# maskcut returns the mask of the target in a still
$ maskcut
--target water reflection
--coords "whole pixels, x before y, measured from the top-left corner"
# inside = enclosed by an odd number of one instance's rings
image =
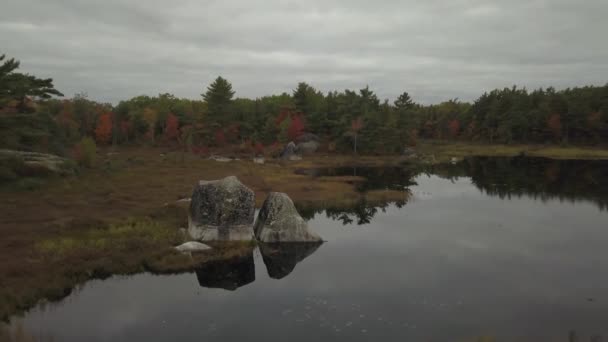
[[[231,291],[234,291],[255,281],[256,275],[254,257],[254,251],[253,248],[249,254],[222,259],[207,262],[198,267],[195,271],[198,282],[201,287],[214,288],[219,288]],[[295,269],[296,265],[311,255],[319,248],[322,243],[273,243],[271,244],[259,244],[259,250],[261,254],[269,276],[274,279],[281,279],[289,275]]]
[[[200,286],[210,288],[220,288],[232,291],[255,281],[255,265],[252,250],[249,254],[242,256],[238,256],[226,259],[216,260],[205,263],[195,270],[196,275]]]
[[[454,181],[464,177],[470,179],[472,184],[483,193],[503,199],[525,196],[543,201],[554,199],[572,201],[588,201],[594,203],[602,211],[608,208],[608,160],[556,160],[544,158],[526,157],[517,157],[469,157],[460,162],[421,166],[381,167],[349,167],[314,169],[299,169],[296,173],[316,177],[325,177],[356,176],[363,179],[356,182],[356,190],[363,194],[367,194],[377,190],[396,190],[405,192],[403,198],[377,199],[369,200],[365,197],[355,203],[343,204],[324,203],[320,206],[315,204],[299,204],[298,208],[305,219],[312,219],[317,214],[324,212],[327,217],[346,225],[354,223],[358,225],[369,224],[374,216],[380,212],[385,212],[387,207],[394,205],[400,208],[408,203],[411,188],[417,185],[416,178],[422,175],[433,175]]]
[[[287,246],[260,246],[261,258],[256,254],[215,263],[197,271],[200,285],[239,291],[201,291],[191,274],[160,276],[144,274],[92,282],[58,306],[45,311],[40,305],[23,318],[24,330],[61,341],[110,340],[115,341],[163,341],[177,339],[184,341],[237,341],[243,338],[262,341],[279,341],[287,335],[292,342],[325,341],[575,341],[582,342],[607,341],[608,286],[607,213],[596,209],[606,207],[606,162],[570,162],[509,158],[473,158],[454,165],[437,165],[414,171],[396,171],[388,174],[415,175],[401,181],[382,182],[402,185],[413,179],[419,185],[409,186],[420,200],[397,202],[406,208],[399,210],[390,200],[352,202],[350,206],[328,206],[326,214],[314,216],[309,226],[330,242],[321,248],[300,249]],[[359,222],[370,222],[367,229],[343,229],[345,221],[353,227]],[[543,202],[535,199],[584,200],[576,205],[554,200]]]
[[[274,279],[282,279],[291,273],[297,264],[315,252],[320,247],[322,243],[275,243],[271,244],[260,244],[260,251],[269,276]]]

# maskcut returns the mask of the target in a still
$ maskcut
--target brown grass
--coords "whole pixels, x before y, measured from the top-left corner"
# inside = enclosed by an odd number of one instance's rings
[[[297,162],[256,164],[245,158],[239,161],[221,162],[155,149],[124,148],[110,154],[100,150],[97,166],[76,177],[51,180],[42,188],[31,191],[0,190],[0,317],[5,318],[9,315],[32,306],[41,298],[58,299],[68,294],[74,285],[91,278],[145,271],[160,272],[177,272],[191,269],[197,263],[241,253],[251,246],[246,245],[216,246],[213,253],[199,255],[195,258],[176,253],[170,248],[183,240],[177,228],[186,226],[185,206],[175,204],[176,200],[190,196],[194,184],[201,179],[216,179],[233,174],[256,192],[256,204],[260,206],[269,191],[287,192],[295,202],[321,203],[353,203],[363,195],[354,190],[353,184],[361,180],[355,177],[323,177],[319,179],[293,173],[297,168],[318,166],[377,165],[395,162],[394,158],[385,157],[315,156]]]

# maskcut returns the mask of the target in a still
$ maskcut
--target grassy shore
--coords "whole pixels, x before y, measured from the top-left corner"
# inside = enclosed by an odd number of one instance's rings
[[[328,203],[347,206],[366,195],[357,192],[353,184],[362,180],[355,177],[335,178],[323,177],[315,179],[294,173],[297,168],[340,166],[356,164],[367,165],[381,165],[394,163],[395,158],[389,157],[315,156],[298,162],[255,164],[249,159],[221,162],[159,149],[124,148],[116,151],[101,151],[97,166],[76,176],[49,180],[36,190],[18,191],[7,188],[0,191],[0,272],[2,279],[0,290],[0,317],[5,319],[11,314],[29,308],[41,298],[58,299],[68,294],[74,285],[92,278],[106,277],[113,274],[128,274],[145,271],[161,273],[187,271],[204,261],[246,252],[251,244],[222,245],[193,259],[176,252],[171,248],[185,240],[179,228],[186,226],[187,211],[180,199],[189,197],[196,182],[201,179],[215,179],[234,174],[255,192],[257,206],[261,204],[270,191],[286,192],[297,202],[324,205]],[[403,197],[403,193],[383,192],[370,194],[370,201],[386,201]]]

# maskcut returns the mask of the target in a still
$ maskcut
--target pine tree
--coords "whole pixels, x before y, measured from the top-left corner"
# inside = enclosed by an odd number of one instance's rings
[[[403,92],[398,98],[398,99],[394,101],[394,106],[399,110],[406,110],[410,109],[414,107],[414,103],[413,101],[407,92]]]
[[[232,98],[235,93],[232,89],[232,85],[225,79],[220,76],[215,79],[215,80],[207,89],[207,90],[202,96],[207,103],[208,109],[208,119],[211,124],[222,125],[231,121],[230,115],[231,110]]]
[[[40,79],[30,75],[13,72],[19,67],[20,63],[13,59],[9,59],[0,64],[0,108],[4,106],[9,100],[17,100],[17,109],[21,112],[26,111],[26,101],[29,96],[47,99],[53,95],[60,96],[64,95],[54,88],[52,79]],[[0,55],[0,63],[5,59],[5,55]]]

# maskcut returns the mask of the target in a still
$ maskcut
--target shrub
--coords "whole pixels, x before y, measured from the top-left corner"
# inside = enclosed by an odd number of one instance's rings
[[[75,146],[74,153],[74,158],[78,163],[80,165],[86,167],[91,167],[95,164],[96,156],[96,144],[94,140],[89,137],[85,137]]]

